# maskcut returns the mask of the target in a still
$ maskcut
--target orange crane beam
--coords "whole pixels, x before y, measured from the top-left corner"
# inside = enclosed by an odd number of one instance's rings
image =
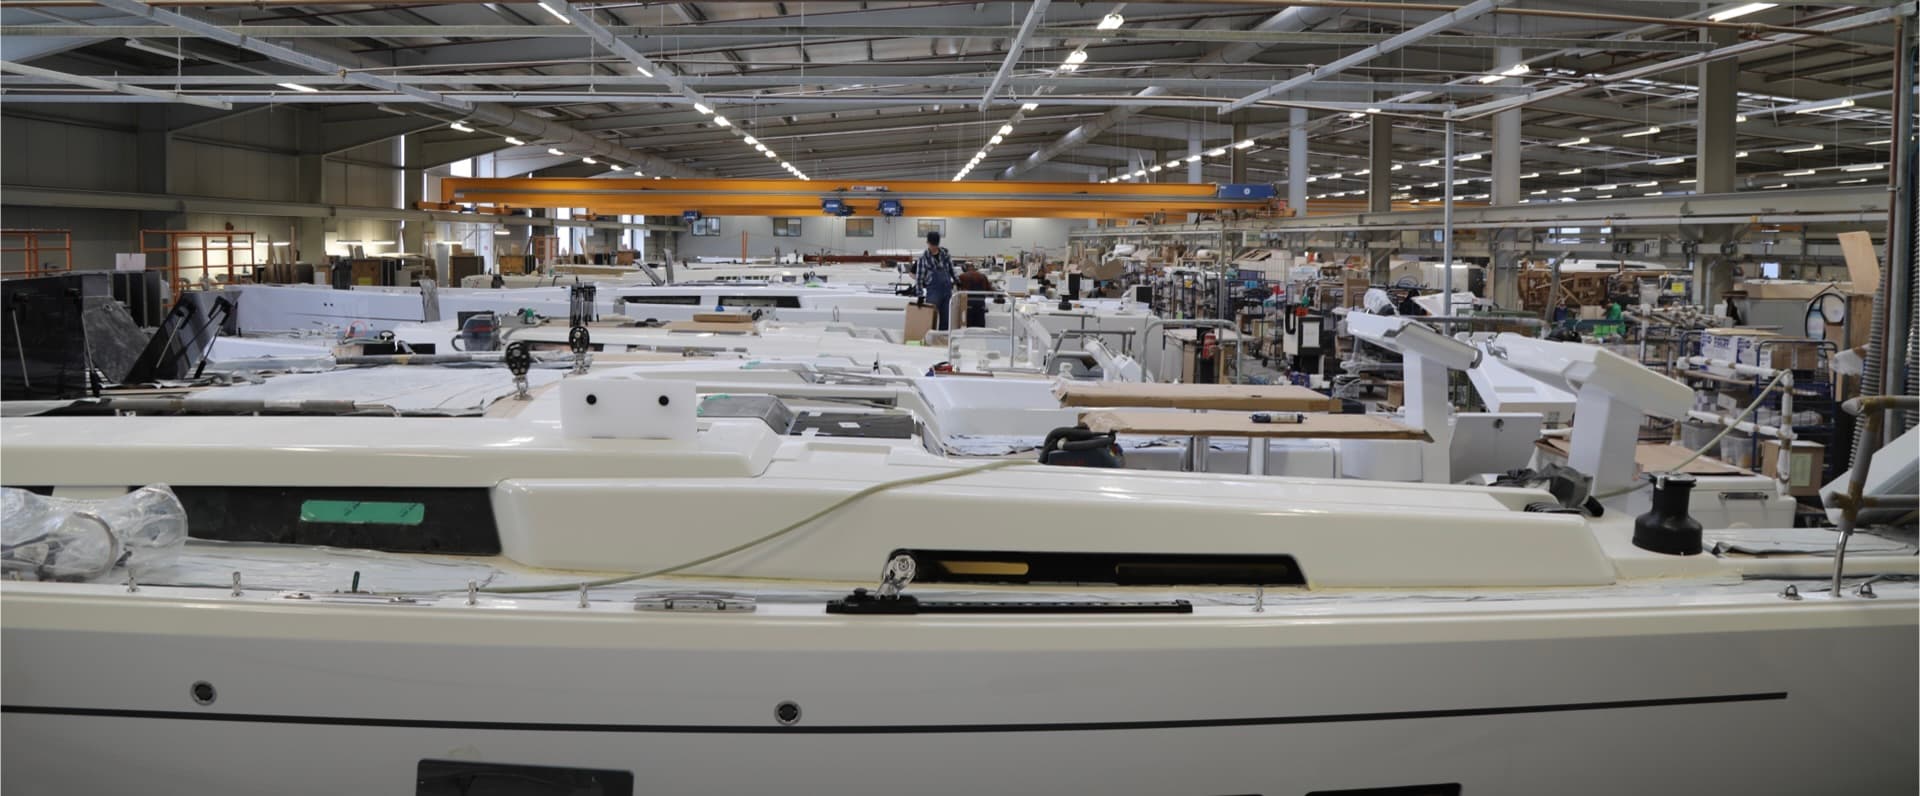
[[[440,206],[449,209],[459,206],[570,207],[598,214],[678,215],[690,209],[706,215],[804,216],[821,214],[823,200],[839,199],[858,217],[880,216],[879,202],[890,199],[902,203],[904,215],[918,217],[982,217],[1135,218],[1155,214],[1272,209],[1273,200],[1220,198],[1217,185],[1170,183],[975,182],[874,180],[840,182],[780,180],[683,179],[449,178],[441,180]]]

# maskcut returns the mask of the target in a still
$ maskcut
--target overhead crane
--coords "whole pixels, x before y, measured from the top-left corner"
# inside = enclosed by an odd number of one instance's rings
[[[767,215],[772,216],[820,215],[827,200],[838,200],[846,209],[836,215],[880,217],[882,201],[898,202],[903,215],[919,217],[979,218],[1009,217],[1122,219],[1231,210],[1270,214],[1278,209],[1271,187],[1172,183],[974,182],[890,180],[800,181],[785,179],[521,178],[443,178],[440,200],[422,209],[565,207],[601,215],[621,214],[679,216],[690,210],[711,216]]]

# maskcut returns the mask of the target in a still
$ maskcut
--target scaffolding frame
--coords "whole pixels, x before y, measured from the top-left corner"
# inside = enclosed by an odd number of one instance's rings
[[[238,284],[235,268],[251,268],[256,266],[255,232],[241,231],[142,230],[140,234],[141,252],[149,257],[148,270],[165,270],[175,295],[206,279],[214,269],[223,268],[225,279],[221,284]],[[182,255],[199,254],[199,265],[182,265]],[[199,271],[197,278],[185,277],[182,272]],[[157,265],[152,259],[156,254],[166,259]],[[214,262],[215,255],[220,255],[225,262]],[[244,254],[244,263],[239,259]]]
[[[0,229],[0,265],[0,279],[25,278],[68,272],[72,271],[72,231],[63,229]],[[63,263],[55,268],[42,262],[41,254],[58,252]],[[20,268],[7,268],[13,264],[14,255],[19,255]],[[54,236],[59,237],[58,246],[42,238]]]

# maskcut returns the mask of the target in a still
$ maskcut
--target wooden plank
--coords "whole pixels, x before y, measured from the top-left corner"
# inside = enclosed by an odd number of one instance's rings
[[[696,312],[691,319],[696,322],[727,323],[738,323],[749,324],[753,322],[752,316],[744,312]]]
[[[1063,406],[1108,408],[1137,407],[1238,410],[1327,412],[1340,409],[1340,401],[1307,388],[1291,385],[1221,385],[1199,384],[1062,382],[1055,385],[1054,393]]]
[[[1869,233],[1864,231],[1841,232],[1838,236],[1844,259],[1850,275],[1852,292],[1869,296],[1877,291],[1881,282],[1878,256]]]
[[[1204,436],[1268,438],[1407,440],[1429,442],[1431,438],[1426,432],[1376,415],[1344,414],[1306,414],[1299,423],[1253,423],[1246,412],[1168,412],[1097,410],[1081,414],[1081,421],[1094,431],[1169,436]]]

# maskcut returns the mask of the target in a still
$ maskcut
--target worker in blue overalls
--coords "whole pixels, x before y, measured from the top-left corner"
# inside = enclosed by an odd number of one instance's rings
[[[915,264],[917,287],[922,300],[935,306],[936,316],[934,330],[948,330],[950,309],[955,279],[952,260],[947,250],[940,246],[940,232],[934,231],[927,234],[927,249],[921,253]]]

